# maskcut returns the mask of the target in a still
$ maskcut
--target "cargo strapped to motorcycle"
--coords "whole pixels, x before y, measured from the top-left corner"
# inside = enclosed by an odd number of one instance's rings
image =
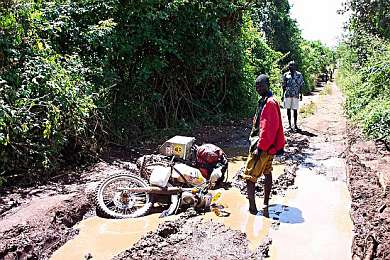
[[[184,180],[187,185],[188,185],[188,181],[187,180],[184,176],[180,171],[173,167],[172,168],[174,171],[175,169],[175,172],[179,174],[180,177]]]

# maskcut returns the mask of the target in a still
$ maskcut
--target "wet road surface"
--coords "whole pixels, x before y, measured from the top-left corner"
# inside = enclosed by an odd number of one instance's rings
[[[342,114],[342,97],[337,87],[333,86],[332,95],[323,97],[316,96],[312,98],[318,103],[316,114],[304,120],[301,127],[307,132],[311,133],[310,143],[309,147],[301,152],[305,155],[304,162],[300,164],[296,173],[295,188],[288,191],[285,196],[273,195],[268,211],[259,212],[256,216],[247,213],[248,205],[246,197],[240,193],[240,189],[219,190],[223,193],[219,202],[227,207],[226,211],[231,214],[227,217],[218,217],[212,211],[201,216],[205,221],[211,219],[228,227],[245,233],[249,241],[249,248],[254,251],[268,236],[272,239],[270,254],[271,259],[351,259],[352,232],[353,226],[349,216],[350,200],[345,177],[345,164],[342,154],[344,147],[345,120]],[[53,255],[51,259],[82,259],[90,253],[94,259],[109,259],[128,248],[148,232],[155,230],[161,222],[181,217],[177,216],[163,219],[158,218],[159,214],[154,214],[142,218],[122,220],[112,220],[95,217],[83,221],[76,227],[80,229],[79,235],[69,241]],[[245,156],[236,156],[230,159],[229,172],[231,181],[234,175],[245,163]],[[284,172],[284,165],[276,164],[274,170],[273,175],[275,179]],[[258,209],[262,204],[262,198],[257,198]],[[291,134],[290,139],[295,137]]]

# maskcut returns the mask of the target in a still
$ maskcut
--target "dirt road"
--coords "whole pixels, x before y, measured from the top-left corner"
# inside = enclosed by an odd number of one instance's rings
[[[278,159],[274,167],[274,190],[269,211],[253,216],[248,213],[244,184],[233,177],[233,188],[227,191],[221,191],[223,204],[227,205],[230,217],[220,218],[211,213],[190,218],[181,217],[177,219],[165,220],[158,219],[156,214],[143,219],[113,222],[94,218],[84,221],[80,226],[80,235],[53,255],[53,259],[64,259],[67,255],[74,259],[87,254],[97,259],[109,259],[130,246],[128,250],[118,255],[115,259],[160,259],[172,255],[177,259],[197,259],[201,256],[205,259],[225,258],[256,259],[269,256],[273,259],[344,259],[351,259],[352,230],[353,226],[349,216],[350,200],[346,183],[346,171],[343,156],[346,124],[342,114],[342,96],[334,85],[331,96],[314,95],[303,103],[315,102],[317,106],[317,113],[302,121],[303,132],[299,133],[288,133],[288,156]],[[247,143],[238,141],[243,138],[238,138],[231,142],[220,143],[230,155],[231,167],[229,172],[234,172],[244,166]],[[262,195],[261,179],[257,191],[258,195]],[[293,176],[290,182],[286,182],[287,175]],[[141,224],[145,229],[138,229]],[[248,135],[243,135],[244,141]],[[79,252],[74,251],[79,246]]]
[[[331,89],[321,89],[311,96],[305,97],[304,104],[315,112],[301,121],[301,133],[286,133],[288,141],[285,157],[275,159],[273,190],[269,211],[260,213],[255,216],[248,214],[245,193],[245,185],[239,180],[231,176],[233,187],[223,193],[221,200],[228,206],[229,217],[221,218],[209,213],[199,216],[190,211],[165,219],[158,219],[158,214],[153,214],[144,218],[127,220],[111,220],[94,217],[92,194],[99,180],[105,176],[132,167],[131,160],[126,159],[102,162],[68,180],[64,179],[34,188],[6,190],[0,194],[1,209],[0,230],[0,259],[94,259],[167,259],[260,259],[267,256],[273,259],[368,259],[376,258],[389,259],[389,247],[390,207],[387,183],[386,163],[390,167],[390,156],[381,144],[366,141],[354,128],[348,126],[342,112],[343,97],[334,84]],[[195,132],[198,141],[216,143],[227,151],[230,160],[229,173],[236,173],[244,164],[250,125],[249,121],[234,123],[219,128],[207,127]],[[262,184],[260,179],[256,191],[259,196],[258,206],[261,206]]]

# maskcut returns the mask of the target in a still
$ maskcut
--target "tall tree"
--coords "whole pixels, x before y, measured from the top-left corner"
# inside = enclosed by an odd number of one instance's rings
[[[254,9],[253,14],[254,18],[259,28],[262,28],[269,44],[276,50],[288,55],[288,58],[295,60],[298,62],[301,60],[299,50],[300,41],[302,40],[301,33],[296,21],[291,17],[290,12],[291,8],[288,0],[262,0],[258,2],[258,8]]]
[[[350,29],[353,31],[359,30],[363,30],[383,38],[390,39],[390,0],[348,0],[344,3],[344,7],[341,13],[350,13]]]

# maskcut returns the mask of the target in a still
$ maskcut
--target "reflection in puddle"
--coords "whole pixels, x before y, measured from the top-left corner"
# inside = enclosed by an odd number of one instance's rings
[[[283,215],[283,206],[277,207],[276,213],[280,212],[279,219],[280,225],[277,232],[272,233],[273,242],[270,248],[270,253],[271,259],[351,259],[350,246],[352,242],[352,233],[353,225],[349,216],[350,204],[350,197],[345,182],[341,181],[344,172],[337,172],[338,177],[338,181],[330,181],[328,176],[315,174],[315,169],[307,168],[306,164],[297,171],[296,184],[299,188],[297,190],[288,192],[287,196],[279,202],[288,206],[289,211],[293,208],[300,210],[302,212],[290,212],[287,217]],[[301,222],[296,222],[296,225],[290,225],[291,217],[295,220],[299,220],[299,215],[305,220]],[[334,166],[342,166],[335,164]]]
[[[346,172],[346,168],[344,160],[342,158],[332,157],[324,159],[319,160],[315,160],[309,157],[309,158],[304,159],[306,160],[301,164],[301,168],[305,168],[310,170],[311,171],[316,174],[325,175],[329,181],[336,181],[338,180],[346,182],[346,176],[345,174],[341,174],[339,173],[344,173]]]
[[[234,230],[239,230],[246,233],[249,243],[249,247],[251,250],[255,250],[269,233],[272,223],[272,218],[263,217],[260,211],[256,216],[249,214],[248,209],[248,202],[246,197],[240,193],[239,189],[235,188],[231,188],[230,190],[217,190],[222,192],[220,203],[228,207],[226,210],[230,213],[229,217],[218,217],[213,213],[207,213],[204,218],[207,220],[212,219],[227,226],[228,227]],[[245,166],[246,157],[242,156],[237,156],[229,159],[229,181],[231,181],[240,169]],[[273,178],[276,179],[284,173],[285,165],[277,164],[273,166]],[[257,197],[256,201],[258,209],[261,209],[262,205],[262,198]],[[271,199],[271,203],[276,197],[275,195]]]

